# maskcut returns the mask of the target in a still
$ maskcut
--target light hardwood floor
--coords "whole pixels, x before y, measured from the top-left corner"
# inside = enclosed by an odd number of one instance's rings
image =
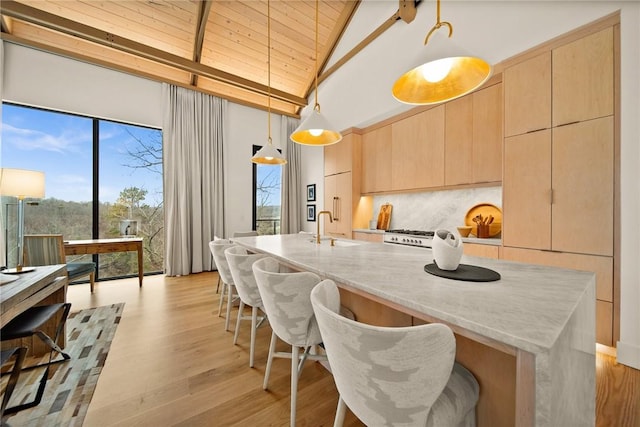
[[[88,284],[70,286],[67,294],[73,310],[121,302],[127,304],[85,420],[84,426],[287,426],[289,419],[290,360],[274,359],[269,391],[263,391],[262,386],[271,329],[266,325],[259,329],[256,346],[256,363],[253,369],[248,367],[249,322],[242,322],[238,345],[232,345],[233,333],[224,331],[224,318],[217,315],[219,296],[216,292],[217,273],[203,273],[183,277],[147,276],[140,290],[136,278],[98,283],[94,294],[90,294]],[[615,363],[615,358],[598,353],[597,364],[597,427],[640,427],[640,372]],[[331,376],[319,363],[307,362],[299,381],[297,422],[299,426],[332,426],[337,400],[337,392]],[[363,426],[352,414],[348,413],[344,426]],[[278,349],[288,348],[282,342]],[[235,322],[236,309],[231,316]]]

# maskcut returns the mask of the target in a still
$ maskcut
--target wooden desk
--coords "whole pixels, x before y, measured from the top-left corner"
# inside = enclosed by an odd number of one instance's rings
[[[17,280],[0,285],[0,323],[2,327],[15,317],[29,308],[36,305],[66,302],[67,277],[65,264],[36,267],[34,271],[23,273],[19,275]],[[47,353],[50,349],[38,339],[26,339],[25,345],[33,350],[33,355],[39,356]],[[65,343],[65,333],[61,336],[58,343],[63,347]],[[45,331],[53,334],[55,327],[45,327]],[[10,346],[16,346],[12,340],[4,344]]]
[[[138,266],[139,286],[142,287],[143,277],[143,255],[142,238],[115,238],[113,239],[75,240],[65,241],[64,245],[65,249],[65,256],[73,255],[96,254],[122,252],[137,251],[138,257]]]

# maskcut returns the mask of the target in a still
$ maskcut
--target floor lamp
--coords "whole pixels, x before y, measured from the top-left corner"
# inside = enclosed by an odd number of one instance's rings
[[[18,201],[18,219],[17,240],[18,260],[16,268],[4,270],[3,273],[19,273],[33,270],[33,268],[24,268],[23,252],[24,236],[24,198],[43,198],[45,191],[45,177],[43,172],[20,169],[8,168],[0,168],[0,195],[17,197]]]

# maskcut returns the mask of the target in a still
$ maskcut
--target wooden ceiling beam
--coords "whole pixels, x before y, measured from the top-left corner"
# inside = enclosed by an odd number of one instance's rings
[[[45,12],[12,0],[2,0],[2,14],[8,16],[96,43],[105,46],[135,55],[192,73],[239,87],[256,93],[267,94],[268,90],[267,86],[232,74],[215,68],[206,66],[191,60],[127,39],[118,36],[62,17]],[[275,89],[271,89],[271,97],[299,106],[307,106],[307,99]]]
[[[198,22],[196,27],[195,38],[193,53],[193,61],[197,63],[201,63],[201,59],[205,34],[206,27],[212,4],[212,0],[203,0],[199,3],[198,12]],[[197,86],[198,74],[192,74],[191,83],[193,86]]]

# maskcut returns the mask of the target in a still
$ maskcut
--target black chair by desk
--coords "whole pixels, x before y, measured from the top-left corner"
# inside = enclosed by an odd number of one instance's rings
[[[49,369],[52,364],[66,361],[71,357],[61,349],[57,343],[59,336],[63,331],[71,306],[70,302],[31,307],[20,314],[7,323],[0,331],[0,341],[14,340],[36,336],[46,344],[50,349],[48,362],[36,364],[26,367],[22,367],[24,355],[20,356],[14,365],[13,370],[8,373],[12,375],[9,381],[10,385],[15,378],[16,383],[19,372],[24,370],[45,367],[34,401],[9,408],[5,408],[11,393],[15,385],[15,381],[10,389],[8,385],[7,388],[3,402],[3,415],[9,414],[33,407],[40,403],[49,374]],[[50,319],[54,319],[58,315],[58,320],[53,339],[42,328]],[[13,353],[6,353],[2,351],[2,363],[7,362]],[[64,359],[53,360],[54,351],[61,354]]]

